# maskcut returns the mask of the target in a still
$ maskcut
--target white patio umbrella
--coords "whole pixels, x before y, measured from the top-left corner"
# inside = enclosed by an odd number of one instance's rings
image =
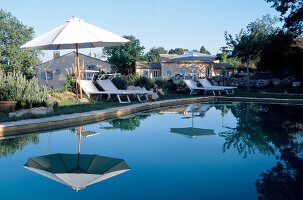
[[[82,190],[88,186],[105,180],[113,177],[130,170],[130,168],[123,159],[109,157],[97,155],[66,154],[60,153],[47,155],[29,158],[23,167],[36,173],[66,185],[70,187],[76,191]]]
[[[108,31],[87,23],[83,20],[78,18],[72,17],[63,24],[57,27],[46,33],[41,36],[34,39],[21,46],[21,48],[25,48],[37,50],[53,50],[72,49],[76,49],[76,56],[77,76],[77,80],[81,78],[80,64],[78,52],[78,48],[89,48],[102,47],[122,45],[130,41],[129,40]],[[81,85],[80,85],[80,98],[82,98],[82,94]]]

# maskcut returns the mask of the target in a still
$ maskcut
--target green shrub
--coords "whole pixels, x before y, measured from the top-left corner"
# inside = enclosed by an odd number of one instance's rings
[[[29,106],[36,106],[47,105],[48,101],[48,91],[46,86],[40,87],[38,84],[38,79],[34,78],[27,80],[23,74],[18,72],[16,73],[9,73],[5,74],[0,68],[0,100],[5,101],[17,101],[20,106],[22,104],[20,103],[25,103]]]
[[[167,92],[172,93],[177,93],[178,87],[178,85],[173,82],[163,78],[159,78],[155,80],[155,84],[157,85],[157,88],[161,89],[160,88]]]
[[[69,74],[71,75],[67,75],[67,78],[65,82],[64,83],[64,89],[65,91],[69,91],[75,93],[76,93],[76,78],[75,74]]]
[[[112,79],[113,84],[119,89],[123,89],[123,90],[127,89],[127,88],[129,85],[128,79],[124,76],[118,76],[120,77],[116,77]]]
[[[125,77],[128,79],[129,83],[129,85],[135,85],[136,80],[140,77],[135,74],[130,74]]]
[[[176,93],[187,94],[189,93],[189,90],[186,84],[184,84],[186,83],[182,81],[177,84],[177,89]]]
[[[155,88],[156,86],[154,81],[153,80],[146,77],[141,76],[137,78],[134,83],[135,86],[145,87],[148,90],[152,89],[150,88]]]

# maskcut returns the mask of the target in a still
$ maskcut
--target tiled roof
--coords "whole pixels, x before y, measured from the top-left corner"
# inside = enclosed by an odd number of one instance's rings
[[[52,62],[53,61],[59,59],[64,59],[64,58],[69,56],[76,57],[76,53],[77,52],[74,51],[70,52],[66,54],[60,56],[56,58],[53,58],[50,60],[39,64],[36,66],[45,65]],[[79,52],[79,57],[84,57],[96,60],[98,62],[105,63],[103,64],[111,65],[106,61],[104,61],[100,59],[93,57],[91,57],[91,56],[80,53]]]
[[[160,54],[160,61],[163,62],[167,62],[178,63],[183,62],[181,63],[188,62],[212,62],[215,60],[215,56],[210,55],[206,54],[204,54],[197,52],[187,52],[181,55],[175,54]]]
[[[160,60],[161,62],[170,61],[171,58],[178,56],[178,54],[159,54],[160,58]]]
[[[160,62],[136,62],[135,65],[136,69],[160,69],[161,67]]]
[[[184,54],[176,56],[172,58],[169,59],[172,61],[182,62],[185,61],[196,61],[209,62],[213,62],[215,60],[216,56],[206,54],[198,53],[200,52],[195,52],[189,51],[191,52],[185,52]]]

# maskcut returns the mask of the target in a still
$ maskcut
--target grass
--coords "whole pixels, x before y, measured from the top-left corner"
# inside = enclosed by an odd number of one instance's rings
[[[13,117],[8,117],[0,113],[0,122],[17,121],[17,120],[35,118],[47,117],[52,116],[56,116],[64,114],[68,114],[86,112],[95,110],[99,110],[116,107],[128,105],[137,103],[141,103],[136,101],[132,101],[132,103],[128,104],[121,104],[117,102],[109,101],[87,102],[88,103],[79,102],[74,94],[70,92],[52,92],[50,99],[53,102],[58,102],[58,106],[54,108],[54,112],[46,115],[41,116],[33,115],[28,115],[21,118]],[[245,89],[239,88],[234,95],[229,96],[250,97],[269,98],[267,97],[276,98],[284,98],[299,99],[303,99],[303,88],[273,88],[251,89],[248,91]],[[168,93],[164,96],[159,98],[157,101],[173,99],[201,97],[200,95],[176,94]],[[287,93],[284,92],[287,91]]]
[[[96,110],[100,110],[110,108],[117,107],[134,104],[138,103],[142,103],[137,101],[132,101],[131,103],[125,104],[121,104],[116,101],[96,101],[83,103],[78,101],[76,97],[73,93],[67,92],[53,92],[50,98],[51,103],[52,102],[58,102],[58,106],[54,108],[54,112],[50,113],[46,115],[27,115],[23,117],[9,117],[5,115],[1,115],[0,120],[0,122],[4,122],[15,121],[25,119],[30,119],[46,117],[62,115],[63,114],[67,114],[87,112]],[[197,97],[195,96],[190,96],[186,94],[167,94],[164,96],[159,98],[157,101],[163,100],[183,98],[188,98]]]

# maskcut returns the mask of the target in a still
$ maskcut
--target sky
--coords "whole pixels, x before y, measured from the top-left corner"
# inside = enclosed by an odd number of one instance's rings
[[[145,47],[145,53],[152,47],[163,47],[168,50],[174,48],[199,49],[202,45],[214,55],[220,52],[220,47],[225,46],[224,32],[226,31],[234,35],[239,33],[240,29],[245,27],[251,22],[267,14],[274,16],[279,16],[278,12],[271,8],[271,4],[267,3],[263,0],[54,0],[50,1],[34,0],[0,0],[0,8],[12,13],[19,20],[24,24],[34,28],[35,33],[34,37],[39,36],[63,23],[67,20],[74,16],[84,19],[87,22],[117,34],[120,35],[133,35],[140,40],[141,44]],[[79,50],[85,53],[91,51],[101,55],[102,50],[100,48],[94,49]],[[53,53],[49,51],[45,53],[45,57],[49,57]]]

